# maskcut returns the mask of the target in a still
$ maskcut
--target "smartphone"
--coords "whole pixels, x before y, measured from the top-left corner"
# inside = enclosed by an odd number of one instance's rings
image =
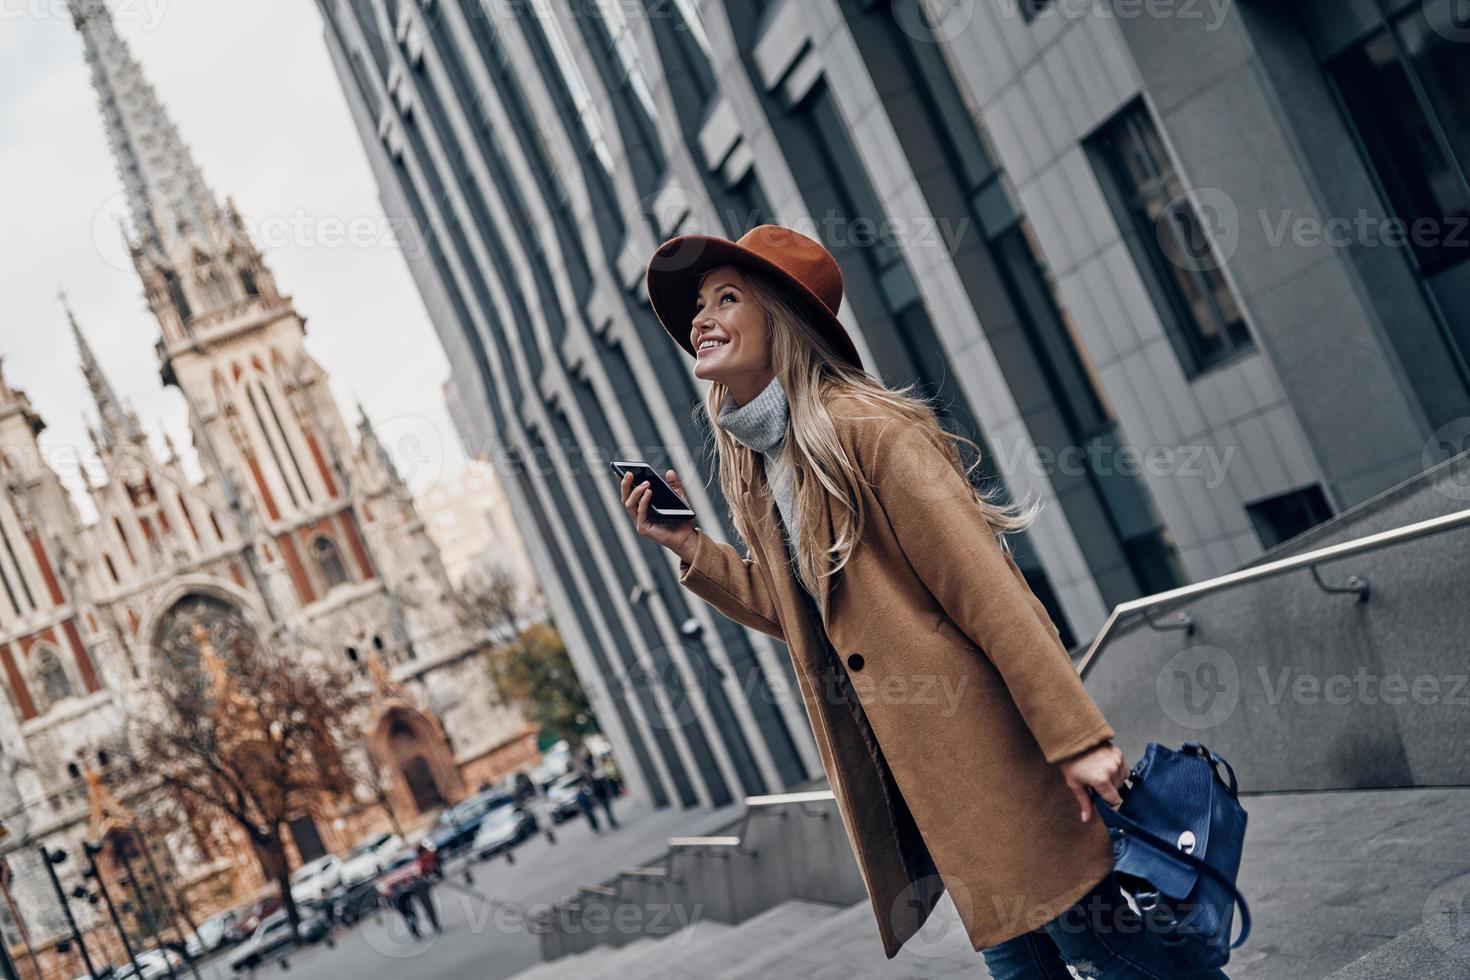
[[[648,463],[641,461],[625,461],[613,460],[610,465],[620,478],[627,473],[632,472],[634,488],[646,481],[650,484],[652,495],[648,509],[649,516],[654,519],[675,522],[694,518],[694,513],[687,504]]]

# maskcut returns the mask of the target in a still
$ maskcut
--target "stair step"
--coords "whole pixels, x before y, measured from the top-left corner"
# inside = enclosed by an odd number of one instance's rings
[[[596,958],[613,951],[610,947],[600,946],[579,953],[567,955],[554,960],[541,962],[514,975],[514,980],[559,980],[563,977],[580,976],[582,971]]]
[[[642,938],[587,962],[586,966],[563,974],[568,977],[575,976],[580,980],[625,980],[629,977],[645,977],[651,964],[662,962],[672,954],[677,954],[690,945],[704,942],[733,930],[731,926],[709,920],[699,920],[675,933],[666,936]]]
[[[656,965],[642,974],[639,980],[687,980],[692,977],[713,977],[730,964],[747,958],[755,951],[765,950],[796,935],[809,933],[813,928],[843,911],[841,907],[798,900],[792,900],[774,907],[720,933],[707,932],[695,937],[687,936],[699,927],[691,926],[661,941],[663,955]]]
[[[868,978],[922,978],[936,980],[953,977],[974,980],[988,976],[981,955],[972,948],[951,900],[945,895],[920,933],[910,938],[894,959],[886,959],[870,903],[855,904],[755,954],[737,960],[722,971],[711,974],[725,980],[796,980]]]

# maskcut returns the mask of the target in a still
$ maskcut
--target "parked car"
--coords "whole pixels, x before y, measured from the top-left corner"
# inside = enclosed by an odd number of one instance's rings
[[[329,854],[303,865],[291,874],[291,891],[293,899],[298,903],[323,902],[340,884],[341,859]]]
[[[186,943],[186,948],[190,958],[198,959],[216,951],[229,944],[229,928],[240,920],[241,916],[237,910],[227,910],[212,917],[199,925],[197,932],[189,936]]]
[[[227,927],[226,932],[227,941],[232,944],[237,944],[248,940],[257,929],[261,921],[281,908],[282,900],[278,895],[272,893],[259,898],[247,908],[233,925]]]
[[[340,883],[348,888],[370,881],[378,876],[391,856],[404,847],[404,841],[396,834],[380,834],[360,843],[350,851],[348,856],[342,863],[339,871]]]
[[[485,859],[509,849],[537,832],[539,825],[537,818],[527,810],[517,806],[499,808],[485,816],[474,839],[473,849],[478,858]]]
[[[178,953],[170,949],[161,949],[156,947],[144,951],[138,952],[135,957],[138,967],[136,972],[131,962],[127,963],[114,975],[116,980],[153,980],[157,978],[169,976],[171,965],[176,972],[185,970],[185,961]]]
[[[251,937],[230,958],[231,969],[236,973],[257,967],[270,957],[294,947],[296,943],[291,931],[289,917],[285,909],[280,909],[264,919]],[[330,932],[330,924],[325,916],[314,913],[303,914],[300,923],[300,937],[302,943],[315,943],[327,938]]]
[[[435,825],[423,839],[444,857],[467,849],[472,843],[482,821],[492,811],[513,805],[514,799],[498,789],[469,798],[444,811]]]
[[[545,791],[566,772],[571,761],[570,749],[566,740],[560,740],[549,748],[542,755],[542,759],[532,771],[531,778],[539,788]]]
[[[349,926],[355,924],[378,907],[380,903],[376,886],[379,879],[376,874],[374,877],[339,889],[332,899],[333,913],[337,921]]]
[[[581,810],[576,800],[581,777],[578,773],[570,772],[557,779],[547,790],[547,802],[550,809],[553,823],[560,824],[581,815]]]

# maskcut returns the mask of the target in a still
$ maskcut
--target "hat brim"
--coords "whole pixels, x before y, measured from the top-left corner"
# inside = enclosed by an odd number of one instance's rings
[[[698,357],[690,335],[696,308],[699,279],[710,270],[725,265],[752,268],[779,282],[810,318],[815,326],[856,366],[862,367],[861,357],[842,323],[808,287],[769,259],[728,239],[703,235],[686,235],[671,239],[656,249],[647,269],[646,286],[652,308],[667,332],[692,357]]]

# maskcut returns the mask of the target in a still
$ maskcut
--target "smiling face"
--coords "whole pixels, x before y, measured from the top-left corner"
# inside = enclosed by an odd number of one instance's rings
[[[727,385],[738,404],[744,404],[765,388],[773,376],[769,327],[765,311],[755,299],[745,277],[737,267],[727,265],[713,269],[702,278],[696,300],[696,310],[691,323],[691,340],[696,352],[695,376],[717,382]]]

